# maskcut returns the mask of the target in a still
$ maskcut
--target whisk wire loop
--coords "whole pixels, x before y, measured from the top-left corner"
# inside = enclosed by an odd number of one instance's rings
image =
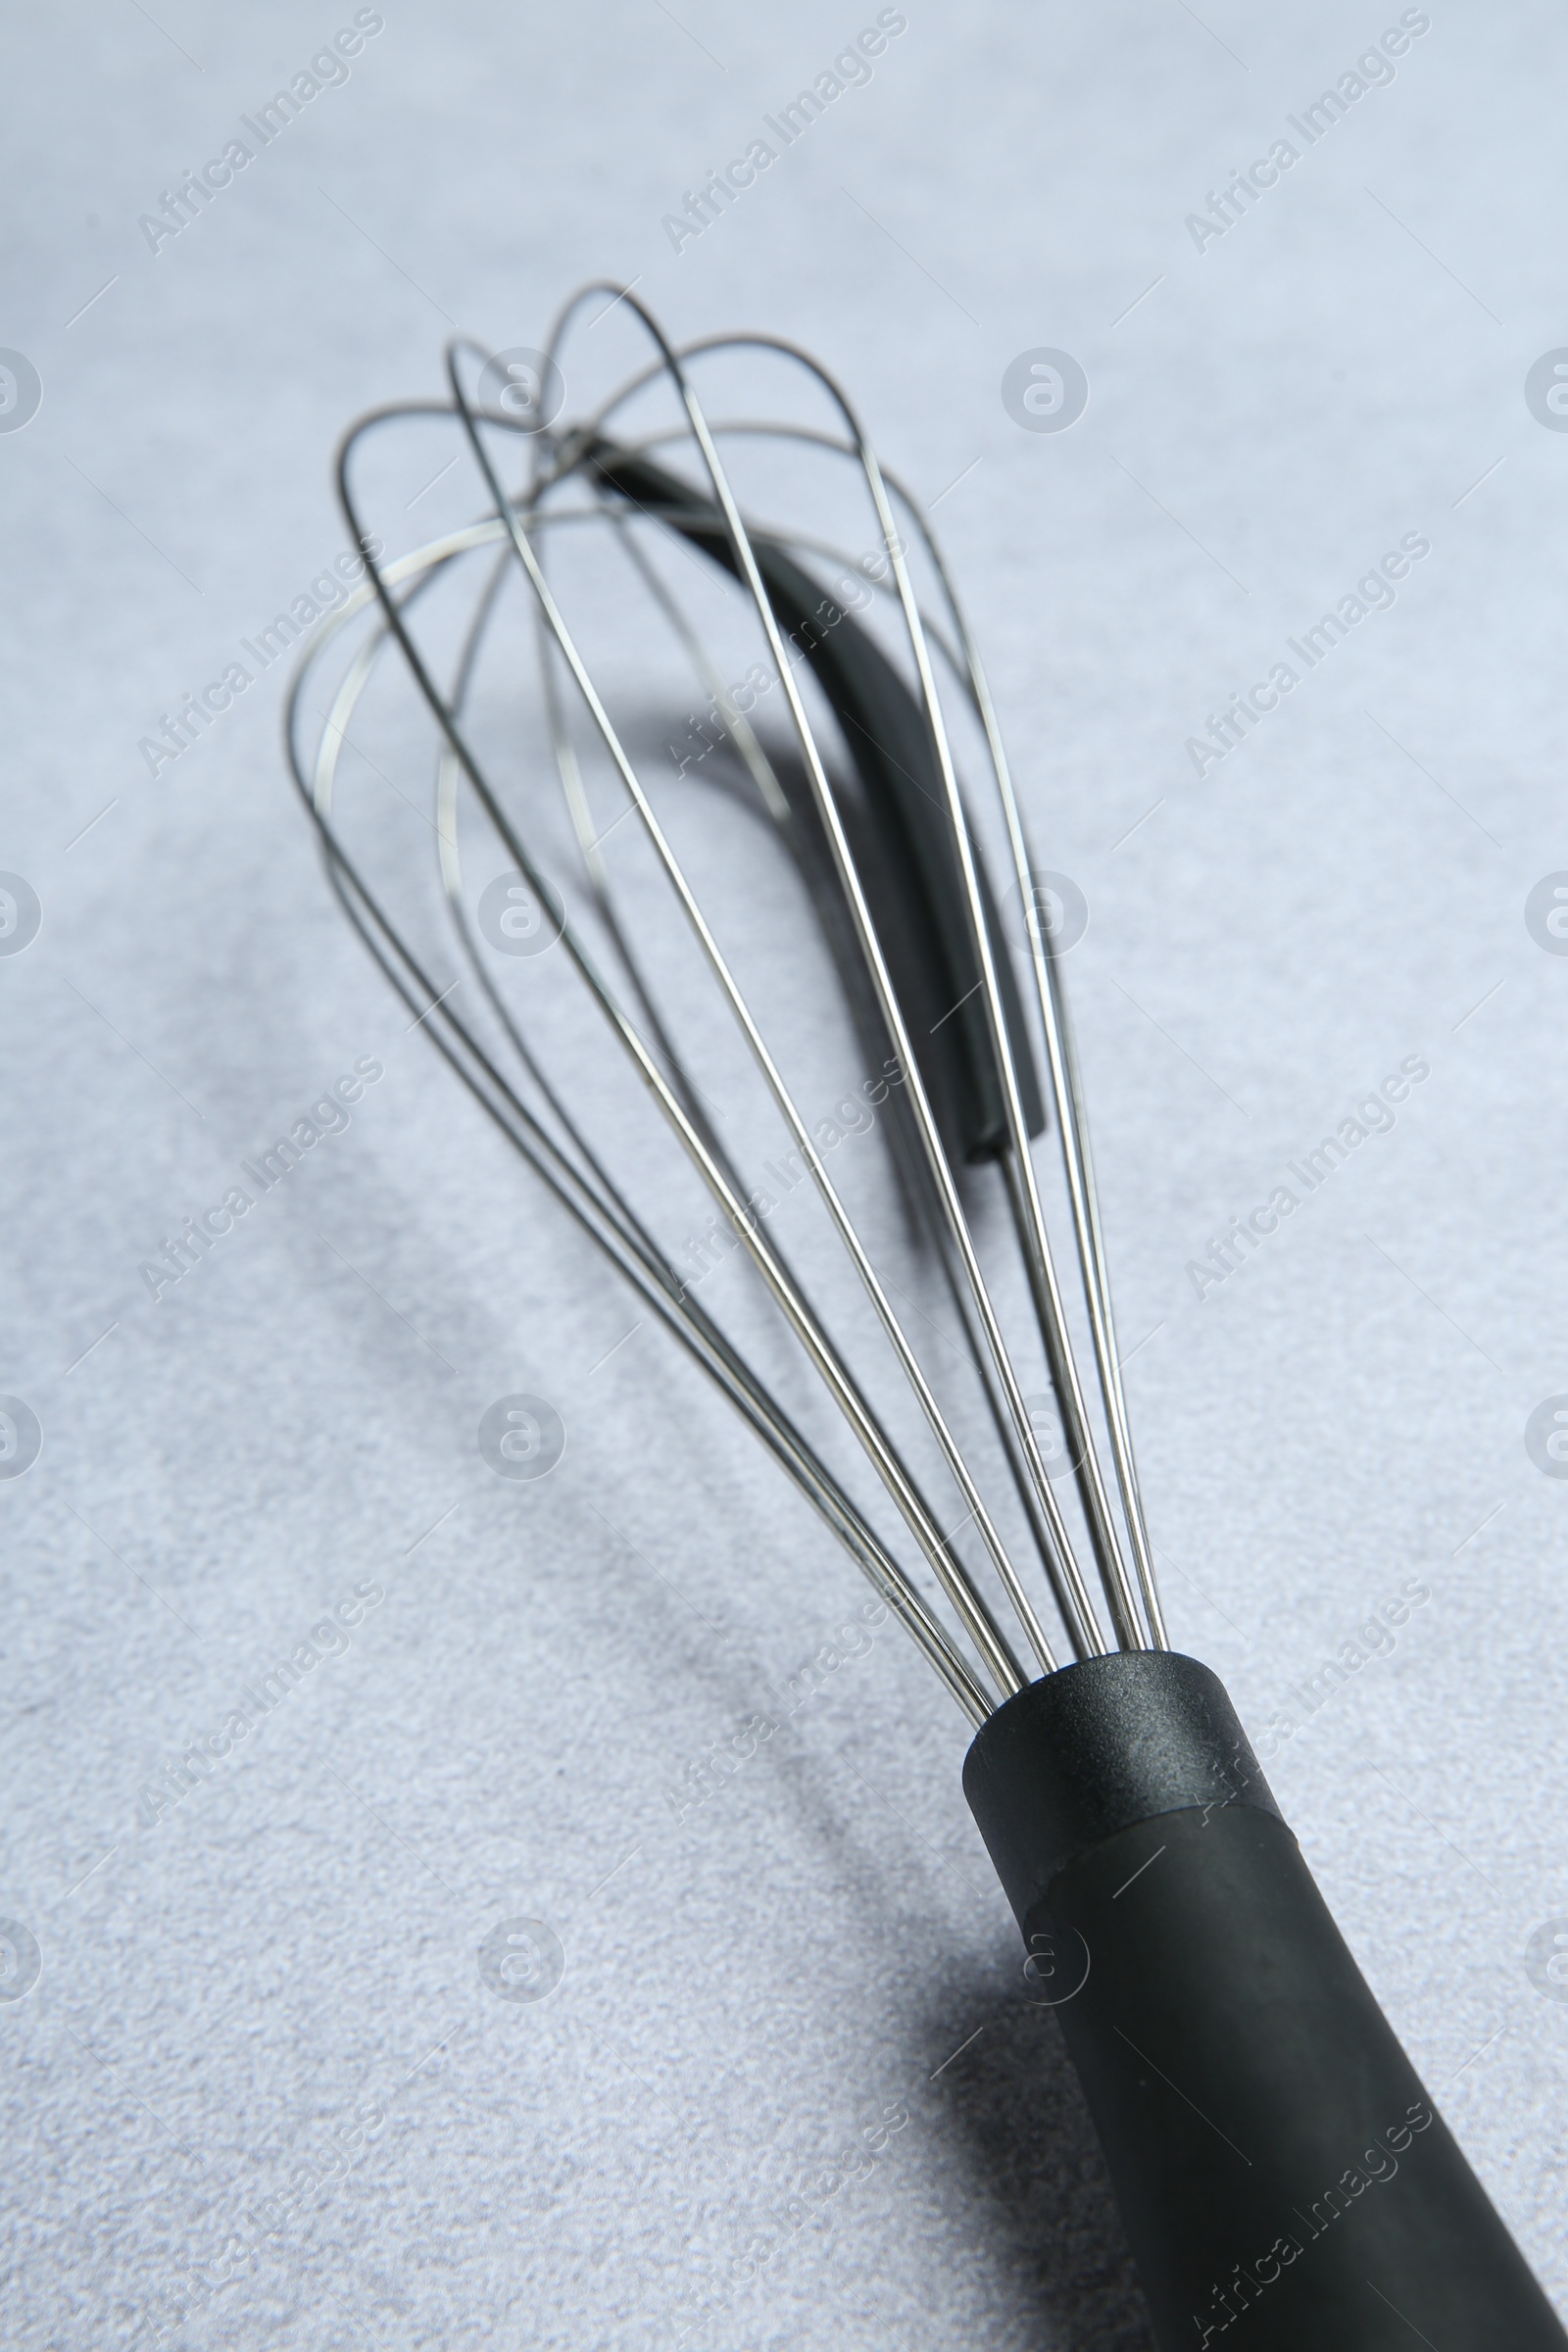
[[[350,718],[371,669],[393,633],[385,624],[361,650],[330,707],[314,765],[308,769],[297,739],[304,698],[314,663],[339,629],[375,598],[372,585],[332,615],[291,692],[286,725],[291,771],[318,830],[332,888],[380,969],[437,1050],[554,1196],[735,1403],[828,1523],[931,1661],[966,1714],[978,1725],[992,1711],[996,1698],[963,1658],[857,1506],[677,1274],[607,1176],[598,1190],[560,1149],[475,1039],[383,910],[332,827],[332,792]],[[481,532],[455,533],[427,564],[428,551],[385,569],[389,589],[475,545]],[[503,1025],[532,1074],[538,1067],[508,1014]],[[594,1168],[599,1163],[566,1122]]]
[[[793,344],[759,335],[708,339],[676,351],[633,291],[587,287],[558,320],[552,358],[577,306],[599,292],[622,304],[657,351],[648,367],[619,387],[585,423],[547,433],[482,408],[465,390],[466,368],[489,356],[465,338],[447,351],[451,403],[412,403],[375,412],[347,434],[337,464],[338,489],[358,542],[369,550],[354,480],[354,455],[366,434],[399,416],[438,415],[458,421],[491,503],[468,528],[393,562],[367,554],[368,585],[313,643],[308,669],[353,616],[375,604],[380,618],[342,682],[312,768],[296,748],[302,675],[291,704],[289,756],[318,829],[340,900],[403,1000],[508,1137],[750,1421],[860,1564],[888,1593],[966,1713],[1004,1702],[1029,1679],[959,1552],[955,1538],[970,1523],[1041,1671],[1058,1661],[1006,1540],[607,705],[545,569],[550,530],[572,521],[605,521],[701,680],[764,808],[786,826],[793,817],[767,751],[641,542],[642,528],[663,529],[722,557],[745,592],[781,689],[811,807],[902,1094],[898,1152],[912,1148],[914,1189],[971,1346],[973,1362],[1074,1656],[1165,1643],[1126,1415],[1084,1106],[1056,956],[1037,905],[1015,793],[974,644],[928,523],[903,485],[884,471],[832,374]],[[746,519],[718,449],[727,432],[773,429],[710,422],[686,363],[701,356],[747,349],[781,357],[807,371],[836,410],[843,437],[793,423],[777,428],[783,437],[837,451],[858,469],[877,521],[885,563],[878,585],[896,602],[915,679],[906,693],[930,743],[933,806],[937,794],[989,1047],[1002,1127],[991,1147],[1005,1179],[1006,1200],[1111,1627],[1108,1644],[1015,1367],[863,872],[795,671],[801,648],[785,631],[769,591],[785,548],[822,544],[762,528]],[[955,1645],[862,1514],[722,1328],[693,1298],[555,1087],[488,969],[463,893],[458,825],[462,785],[534,896],[583,984],[838,1406],[951,1605],[979,1670]],[[731,1161],[687,1072],[619,916],[560,685],[569,681],[841,1245],[961,1500],[962,1518],[948,1531],[762,1218],[758,1197]],[[380,654],[395,645],[440,730],[435,828],[442,887],[465,968],[538,1100],[535,1111],[402,938],[349,855],[332,818],[332,787],[350,720]],[[978,718],[993,770],[1028,938],[1101,1398],[1125,1532],[1116,1524],[1079,1376],[1030,1145],[1019,1054],[994,912],[960,786],[931,652],[937,646]],[[611,984],[480,759],[465,715],[481,647],[508,572],[521,574],[533,609],[543,699],[558,775],[600,920],[631,989],[629,1002]],[[495,561],[463,639],[453,683],[444,693],[413,628],[409,610],[455,563],[493,548]],[[647,466],[640,453],[677,436],[609,442],[603,428],[624,401],[663,377],[680,406],[679,438],[695,447],[711,503]],[[914,520],[950,613],[953,639],[933,633],[916,596],[893,500]],[[525,434],[530,459],[526,488],[508,491],[488,442],[493,429]],[[588,509],[550,504],[567,483],[587,490]]]

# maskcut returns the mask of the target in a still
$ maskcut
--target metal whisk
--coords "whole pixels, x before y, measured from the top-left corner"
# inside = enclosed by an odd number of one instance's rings
[[[288,754],[343,907],[425,1034],[546,1187],[740,1412],[861,1569],[976,1727],[964,1788],[1086,2086],[1161,2345],[1395,2346],[1423,2331],[1449,2352],[1568,2342],[1353,1967],[1216,1677],[1169,1647],[1134,1459],[1082,1087],[1061,974],[1073,931],[1064,895],[1033,858],[984,671],[934,537],[914,502],[879,465],[846,396],[816,361],[769,336],[713,337],[676,352],[632,293],[605,285],[574,296],[541,353],[493,357],[461,340],[448,351],[451,400],[382,409],[351,428],[338,461],[339,495],[371,576],[315,639],[290,698]],[[373,558],[361,490],[371,436],[392,427],[453,435],[482,485],[479,516],[408,553]],[[870,1191],[808,1108],[801,1075],[842,1052],[846,1024],[870,1072],[858,1099],[886,1138],[898,1183]],[[591,299],[646,339],[650,359],[577,422],[559,422],[565,338]],[[410,680],[436,728],[426,804],[349,780],[344,751],[376,724],[408,737]],[[783,1318],[875,1477],[839,1466],[777,1372],[762,1294]],[[932,1269],[965,1337],[962,1392],[925,1361],[894,1265],[915,1283]],[[696,386],[765,375],[790,391],[786,416],[709,415]],[[639,1082],[610,1130],[600,1076],[566,1087],[610,1036]],[[665,1240],[695,1169],[710,1204],[708,1236],[683,1252]],[[748,1260],[761,1290],[725,1280],[728,1323],[698,1291],[728,1250]],[[1032,1145],[1050,1123],[1060,1151],[1051,1221]],[[1048,1223],[1070,1234],[1082,1299],[1064,1294]],[[682,1151],[659,1155],[649,1105]],[[639,1202],[612,1167],[634,1157]]]

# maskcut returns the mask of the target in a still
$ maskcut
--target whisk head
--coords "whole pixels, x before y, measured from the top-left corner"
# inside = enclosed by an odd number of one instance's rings
[[[975,1723],[1067,1654],[1167,1646],[1127,1421],[1083,1098],[1061,976],[1069,910],[1033,858],[983,668],[928,520],[875,456],[844,392],[804,351],[760,334],[714,337],[675,350],[631,291],[596,285],[571,298],[540,353],[496,359],[464,340],[448,349],[449,401],[384,408],[351,427],[339,456],[339,491],[368,577],[311,643],[288,707],[288,754],[343,907],[425,1035],[542,1181],[738,1409],[862,1569]],[[417,546],[381,553],[366,484],[389,431],[421,436],[474,493],[473,517]],[[641,342],[642,362],[571,421],[559,404],[614,334]],[[854,1454],[759,1312],[786,1324],[858,1444]],[[1049,1124],[1060,1149],[1054,1187],[1032,1148]],[[1045,1194],[1080,1278],[1061,1283]]]

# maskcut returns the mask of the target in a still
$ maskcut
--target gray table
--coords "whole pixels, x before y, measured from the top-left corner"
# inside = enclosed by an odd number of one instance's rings
[[[1377,84],[1355,71],[1385,20],[1334,4],[1290,27],[1262,8],[923,9],[700,237],[662,224],[876,14],[608,5],[526,21],[497,8],[233,12],[171,0],[9,28],[4,343],[37,370],[42,408],[0,445],[10,612],[2,866],[36,893],[42,928],[0,965],[6,1127],[4,1388],[37,1416],[42,1453],[0,1492],[6,1572],[4,1914],[20,1924],[0,2022],[14,2344],[731,2346],[1142,2344],[1120,2228],[1054,2026],[1021,1986],[1015,1934],[959,1795],[960,1720],[890,1628],[698,1805],[665,1801],[860,1605],[854,1573],[725,1413],[650,1331],[616,1351],[625,1302],[434,1068],[336,917],[279,763],[280,661],[172,758],[141,748],[343,549],[326,465],[341,423],[378,399],[438,391],[445,334],[530,344],[579,277],[627,276],[680,334],[753,323],[799,336],[846,372],[888,458],[930,499],[966,590],[1039,835],[1092,908],[1073,969],[1124,1328],[1133,1412],[1176,1636],[1224,1673],[1366,1973],[1548,2289],[1564,2300],[1568,1992],[1527,1958],[1568,1900],[1560,1802],[1563,1485],[1526,1451],[1530,1415],[1568,1387],[1559,1197],[1568,1123],[1559,1064],[1568,961],[1526,899],[1568,861],[1560,741],[1565,421],[1525,376],[1568,336],[1559,291],[1561,35],[1539,17],[1437,9]],[[338,1130],[155,1300],[140,1270],[342,1075],[381,1065]],[[474,1444],[483,1409],[518,1389],[553,1398],[570,1441],[548,1481],[498,1481]],[[1079,361],[1091,398],[1069,431],[1021,430],[998,389],[1010,362],[1044,346]],[[498,2000],[478,1965],[486,1935],[518,1916],[550,1924],[565,1972],[547,2000]],[[1325,1178],[1292,1175],[1385,1079],[1426,1072]],[[1221,1281],[1189,1268],[1281,1188],[1300,1204]],[[1430,1595],[1340,1687],[1320,1672],[1410,1578]],[[173,234],[142,221],[233,139],[252,149]],[[1209,721],[1282,663],[1297,681],[1219,758]],[[367,36],[289,119],[257,113],[356,21]],[[849,2134],[888,2123],[866,2178],[822,2185]],[[238,1714],[249,1729],[205,1776],[176,1760]],[[1420,542],[1389,600],[1358,581]],[[1227,225],[1213,200],[1275,152]]]

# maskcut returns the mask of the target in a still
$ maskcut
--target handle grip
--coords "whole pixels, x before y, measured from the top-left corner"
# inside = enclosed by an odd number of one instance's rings
[[[1086,1660],[1016,1694],[979,1732],[965,1764],[965,1790],[1041,1976],[1057,1996],[1057,2013],[1107,2160],[1161,2352],[1222,2345],[1225,2352],[1411,2352],[1423,2339],[1447,2352],[1564,2352],[1567,2337],[1364,1983],[1276,1805],[1219,1680],[1195,1660],[1156,1652]]]

